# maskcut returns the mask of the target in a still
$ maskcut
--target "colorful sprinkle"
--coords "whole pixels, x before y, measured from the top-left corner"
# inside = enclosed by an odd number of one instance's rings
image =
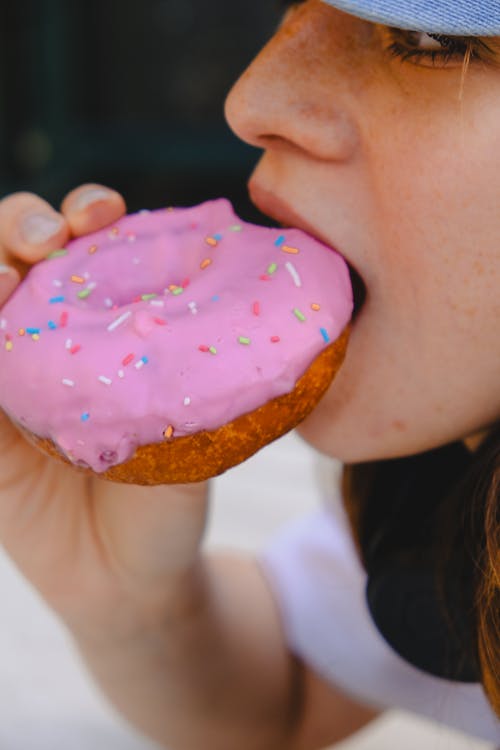
[[[80,299],[85,299],[89,297],[95,287],[90,285],[87,288],[77,293],[77,297]]]
[[[215,247],[217,246],[218,242],[216,238],[212,236],[210,236],[205,238],[205,242],[210,246]]]
[[[90,413],[86,412],[82,414],[80,418],[82,422],[85,422],[89,420],[90,418]]]
[[[297,254],[301,251],[297,248],[286,245],[283,244],[281,247],[281,250],[286,253],[291,254]]]
[[[155,324],[161,326],[165,326],[167,325],[167,321],[162,318],[158,317],[154,317],[153,319]]]
[[[82,348],[83,347],[79,344],[75,344],[77,345],[72,346],[69,351],[70,351],[70,354],[74,355],[79,352]]]
[[[49,304],[54,304],[61,303],[65,301],[65,297],[63,296],[56,296],[49,299]]]
[[[260,280],[265,281],[270,281],[271,279],[271,277],[265,274],[262,274],[259,278]]]
[[[57,329],[57,325],[54,321],[50,320],[49,322],[48,320],[48,328],[51,330],[55,330]]]
[[[233,232],[238,232],[242,231],[242,226],[240,225],[233,225],[229,227],[229,230]]]
[[[91,254],[91,255],[96,253],[98,249],[98,246],[94,244],[95,245],[90,246],[88,250],[88,253]]]
[[[63,379],[62,382],[62,384],[68,387],[73,387],[75,386],[75,382],[73,380],[67,379]]]
[[[216,355],[217,353],[217,349],[213,346],[212,345],[209,349],[209,351],[212,355]]]
[[[316,303],[312,303],[311,305],[311,309],[314,311],[320,311],[321,307],[320,305]]]
[[[239,343],[245,345],[249,345],[251,342],[250,338],[241,336],[238,339]]]
[[[27,331],[23,328],[20,328],[18,331],[18,335],[20,336],[24,336],[26,332]]]
[[[66,249],[62,249],[54,251],[47,255],[47,259],[53,259],[65,256],[65,254],[66,256],[68,251]]]
[[[26,333],[28,333],[30,335],[38,334],[40,333],[40,329],[38,328],[26,328]]]
[[[206,258],[201,262],[200,267],[200,269],[203,270],[212,264],[212,260],[210,258]]]
[[[275,241],[274,243],[276,247],[281,247],[285,241],[285,237],[284,235],[280,235]]]
[[[98,378],[99,382],[103,383],[104,385],[109,386],[112,384],[112,380],[109,378],[103,375],[100,375]]]
[[[5,350],[9,352],[13,350],[13,343],[11,340],[7,340],[5,343]]]
[[[164,438],[168,440],[172,438],[174,434],[174,428],[171,424],[164,430],[163,434]]]
[[[120,316],[111,323],[107,328],[108,331],[113,331],[121,325],[132,315],[131,311],[127,311]]]
[[[71,281],[74,283],[83,284],[85,280],[84,277],[75,275],[72,275],[71,277]]]
[[[190,310],[193,315],[197,314],[198,312],[197,304],[195,302],[191,302],[187,304]]]
[[[267,269],[267,274],[271,275],[274,274],[277,269],[277,264],[273,262],[273,263],[270,264]]]
[[[325,342],[328,343],[330,342],[330,338],[328,333],[326,329],[324,328],[320,328],[320,331]]]
[[[257,301],[253,302],[252,311],[255,316],[259,316],[261,312],[260,303]]]
[[[306,318],[302,312],[297,308],[294,308],[293,312],[294,314],[297,318],[299,320],[302,322],[306,320]]]
[[[37,333],[34,334],[33,333],[31,337],[33,341],[38,341],[40,339],[40,335]]]
[[[111,239],[116,239],[119,234],[119,228],[117,227],[113,227],[108,234],[108,237]]]
[[[212,295],[211,301],[216,302],[220,301],[220,296],[218,295],[214,295],[213,297]]]
[[[64,328],[67,325],[69,317],[69,313],[65,311],[66,312],[61,313],[60,320],[60,326]]]
[[[291,262],[286,262],[285,266],[287,270],[290,274],[293,280],[296,287],[301,287],[302,285],[301,279],[299,274],[294,266]]]
[[[140,369],[146,364],[149,362],[149,361],[148,357],[144,356],[135,364],[135,368],[139,370]]]
[[[179,286],[172,290],[172,294],[175,296],[177,296],[183,293],[184,292],[184,288],[181,286]]]
[[[141,299],[144,301],[149,301],[154,299],[158,296],[157,295],[153,293],[151,294],[146,294],[142,295]]]
[[[150,301],[150,305],[152,306],[164,308],[165,304],[163,301],[164,300],[155,299]]]
[[[272,336],[270,339],[270,340],[272,343],[276,343],[280,342],[280,337],[278,336]]]
[[[199,351],[206,353],[209,352],[209,347],[206,345],[201,345],[198,347]]]
[[[189,397],[185,397],[183,402],[184,406],[189,406],[191,403],[191,398]]]

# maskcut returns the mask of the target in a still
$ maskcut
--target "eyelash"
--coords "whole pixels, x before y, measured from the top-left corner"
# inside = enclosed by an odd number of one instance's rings
[[[424,61],[429,61],[434,65],[438,64],[442,67],[446,66],[450,61],[464,62],[470,49],[470,60],[482,60],[479,50],[480,45],[488,49],[484,43],[473,37],[454,37],[436,34],[431,36],[441,44],[441,49],[426,50],[411,46],[411,36],[414,32],[389,27],[387,30],[393,40],[386,49],[391,57],[398,58],[403,62],[410,61],[416,64],[420,64]]]

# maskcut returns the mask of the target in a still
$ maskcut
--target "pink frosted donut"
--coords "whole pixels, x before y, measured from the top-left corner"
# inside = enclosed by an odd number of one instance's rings
[[[313,408],[330,383],[344,356],[353,303],[348,268],[339,254],[297,229],[262,228],[237,219],[228,200],[220,199],[189,208],[165,209],[126,216],[113,226],[74,241],[34,267],[0,312],[0,406],[43,450],[111,480],[147,484],[198,481],[223,472],[296,425]]]

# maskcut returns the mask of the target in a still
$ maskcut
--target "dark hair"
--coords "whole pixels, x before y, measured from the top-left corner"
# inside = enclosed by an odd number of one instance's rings
[[[490,432],[477,451],[461,461],[460,443],[410,458],[365,463],[345,466],[343,474],[343,497],[361,559],[369,574],[373,566],[372,553],[374,542],[383,549],[386,540],[396,548],[398,535],[408,533],[410,542],[418,547],[431,525],[438,529],[432,548],[432,561],[438,582],[438,595],[446,590],[445,580],[452,569],[453,587],[456,592],[455,581],[459,580],[458,598],[463,597],[463,612],[472,612],[468,644],[463,649],[478,662],[478,672],[488,698],[496,714],[500,717],[500,422]],[[413,472],[414,480],[405,485],[417,484],[417,494],[424,486],[431,489],[419,495],[408,493],[407,511],[391,497],[391,487],[405,486],[404,472]],[[424,536],[413,531],[414,518],[420,513],[424,524]],[[407,541],[402,539],[400,550],[404,565],[409,555]],[[439,604],[446,610],[447,599],[439,596]],[[414,558],[419,566],[421,559],[419,549]],[[448,618],[449,611],[443,611],[443,617]],[[458,481],[449,481],[455,475]]]

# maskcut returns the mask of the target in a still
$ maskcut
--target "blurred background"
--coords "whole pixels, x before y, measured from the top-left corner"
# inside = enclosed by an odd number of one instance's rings
[[[125,195],[130,211],[167,205],[188,205],[222,195],[229,197],[244,219],[257,216],[246,198],[245,182],[258,153],[232,135],[223,118],[223,102],[228,89],[275,28],[280,12],[278,0],[262,0],[255,2],[216,0],[140,0],[1,0],[0,11],[0,194],[20,189],[35,191],[57,206],[66,192],[84,181],[107,183]]]
[[[248,202],[245,185],[259,152],[239,142],[224,122],[223,103],[228,89],[276,27],[280,16],[279,0],[139,0],[0,0],[0,196],[20,189],[36,192],[57,207],[68,191],[85,181],[107,184],[124,194],[130,211],[173,205],[188,205],[219,196],[229,197],[242,219],[267,222]],[[0,750],[152,750],[152,745],[125,725],[98,694],[82,666],[66,632],[0,549]],[[217,480],[206,547],[230,546],[242,553],[255,553],[285,521],[312,510],[322,501],[316,456],[292,433]],[[337,750],[490,750],[488,745],[393,710]]]

